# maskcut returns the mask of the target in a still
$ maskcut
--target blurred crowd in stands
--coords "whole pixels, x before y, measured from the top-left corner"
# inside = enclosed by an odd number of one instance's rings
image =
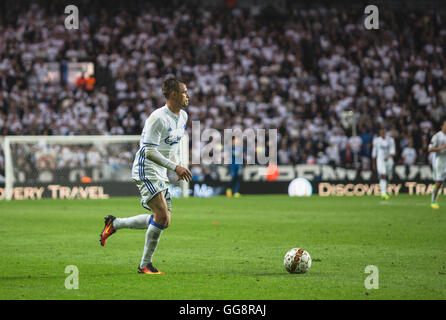
[[[22,4],[6,1],[0,12],[0,135],[77,135],[86,134],[113,135],[140,134],[145,121],[152,111],[165,103],[159,86],[166,75],[174,74],[187,84],[191,100],[188,109],[189,121],[199,120],[202,129],[249,128],[278,128],[278,164],[332,164],[350,167],[370,168],[372,140],[381,126],[395,138],[397,151],[396,163],[412,164],[428,162],[427,147],[431,136],[438,130],[446,111],[446,15],[444,11],[401,9],[380,11],[380,30],[365,30],[363,8],[315,4],[299,7],[290,1],[285,9],[257,4],[246,8],[226,6],[204,7],[179,1],[152,4],[146,1],[81,2],[79,9],[79,30],[65,30],[63,8],[54,1]],[[71,86],[65,82],[46,82],[44,63],[64,61],[89,61],[95,64],[94,82],[87,91],[84,85]],[[356,127],[345,115],[353,111]],[[4,166],[3,156],[0,152],[0,165]]]

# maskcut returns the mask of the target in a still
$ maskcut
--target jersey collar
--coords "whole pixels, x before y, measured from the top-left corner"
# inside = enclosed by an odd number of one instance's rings
[[[177,120],[179,117],[179,115],[174,114],[168,107],[166,103],[164,106],[166,109],[168,114],[172,116],[173,117]]]

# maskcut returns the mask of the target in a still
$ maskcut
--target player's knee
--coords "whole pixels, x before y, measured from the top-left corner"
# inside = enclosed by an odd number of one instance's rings
[[[170,223],[170,218],[169,211],[167,210],[159,210],[158,212],[154,212],[155,214],[155,221],[159,224],[163,226],[165,228],[169,227]]]
[[[167,228],[171,225],[171,220],[169,215],[166,221],[166,224],[164,225],[166,229]]]

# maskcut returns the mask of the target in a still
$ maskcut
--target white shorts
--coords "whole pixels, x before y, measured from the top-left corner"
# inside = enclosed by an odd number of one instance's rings
[[[388,179],[391,179],[393,174],[393,159],[390,159],[386,161],[382,160],[377,160],[377,170],[378,176],[384,175],[388,177]]]
[[[168,182],[159,180],[134,180],[140,192],[141,196],[141,203],[144,208],[150,211],[151,210],[148,204],[150,200],[159,193],[163,191],[167,204],[168,210],[171,211],[171,199],[168,187]]]
[[[446,178],[446,167],[445,162],[438,158],[435,158],[433,162],[433,180],[436,182],[441,182],[445,180]]]

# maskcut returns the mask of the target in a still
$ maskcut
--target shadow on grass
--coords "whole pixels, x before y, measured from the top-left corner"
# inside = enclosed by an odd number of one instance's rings
[[[209,271],[193,272],[172,272],[166,273],[166,275],[179,276],[191,275],[212,276],[238,276],[261,277],[311,277],[315,276],[320,277],[328,277],[330,273],[318,272],[312,272],[310,271],[306,273],[300,274],[291,274],[287,272],[275,271],[259,271],[255,272],[235,270],[228,270],[226,271],[219,271],[213,272]]]
[[[30,276],[29,275],[17,276],[1,276],[0,278],[0,282],[2,281],[15,280],[33,280],[54,279],[66,279],[69,275],[70,274],[65,274],[63,275],[44,275],[38,276],[34,275]],[[142,276],[139,274],[135,271],[135,272],[117,273],[113,273],[91,274],[84,274],[83,273],[82,278],[97,278],[101,277],[120,276],[124,276],[135,275]]]

